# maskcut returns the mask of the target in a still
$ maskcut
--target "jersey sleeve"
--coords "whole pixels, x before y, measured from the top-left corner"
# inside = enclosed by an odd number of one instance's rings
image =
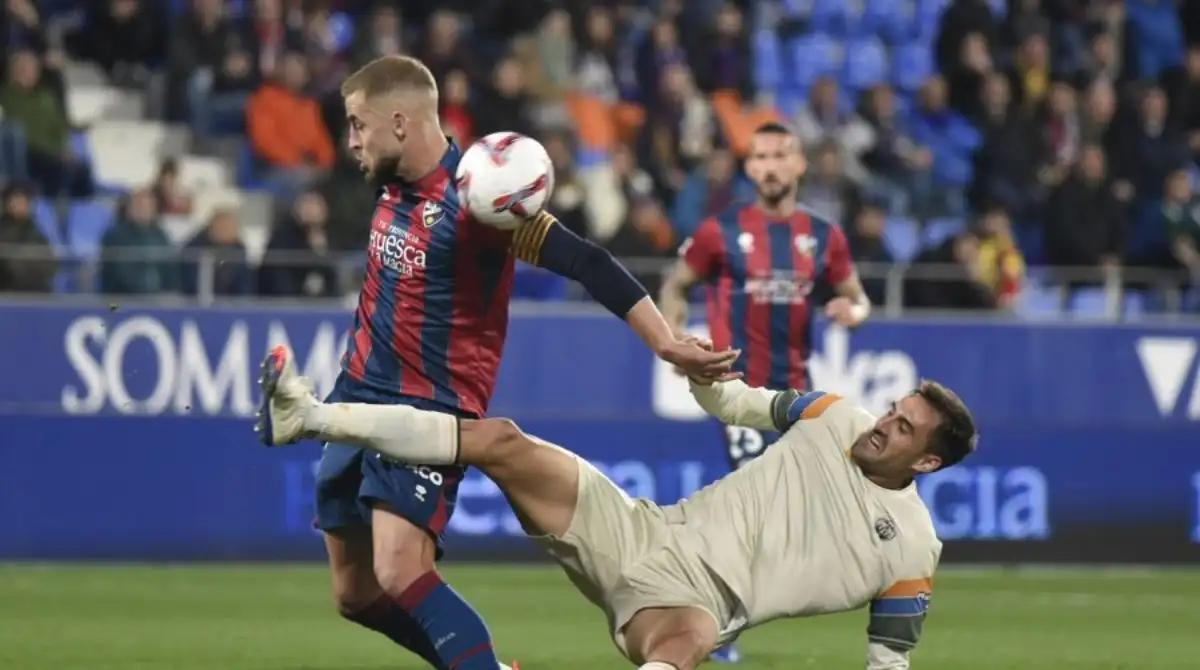
[[[825,276],[830,286],[837,286],[851,277],[855,271],[850,254],[849,245],[844,233],[840,227],[835,225],[831,225],[827,243]]]
[[[724,243],[718,222],[714,219],[710,218],[701,223],[694,234],[683,243],[679,250],[680,257],[696,276],[702,279],[708,279],[718,272],[721,266],[724,253]]]
[[[690,383],[691,393],[704,411],[727,425],[783,432],[798,421],[814,419],[819,417],[842,396],[817,391],[804,393],[791,389],[784,391],[776,391],[750,386],[739,380],[707,385]]]
[[[908,654],[917,644],[921,635],[932,592],[932,577],[897,581],[870,604],[870,621],[868,627],[868,670],[906,670],[909,666]]]
[[[820,391],[814,391],[802,393],[794,389],[790,389],[776,394],[772,401],[771,408],[771,415],[774,428],[780,432],[784,432],[797,422],[819,418],[828,408],[841,399],[841,396]]]
[[[734,380],[706,385],[697,384],[693,381],[688,382],[694,398],[703,410],[726,425],[739,426],[761,430],[775,430],[772,408],[779,393],[767,389],[749,386],[739,380]]]

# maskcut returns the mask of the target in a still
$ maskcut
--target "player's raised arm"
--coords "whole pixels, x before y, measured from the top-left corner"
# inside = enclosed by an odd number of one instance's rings
[[[733,351],[711,352],[678,338],[643,286],[606,250],[576,235],[565,228],[549,213],[544,212],[527,220],[514,232],[509,249],[520,260],[546,269],[579,282],[597,302],[629,324],[631,328],[660,358],[698,377],[706,379],[730,379],[729,369],[739,352]]]
[[[720,231],[715,220],[709,219],[702,223],[694,235],[686,240],[679,249],[679,258],[672,266],[660,290],[659,304],[668,323],[679,332],[683,332],[687,325],[689,310],[689,292],[694,285],[712,275],[716,270],[722,256],[721,248],[722,242]]]
[[[826,276],[836,295],[825,306],[825,316],[845,327],[854,328],[866,321],[870,314],[871,304],[850,257],[848,242],[840,228],[833,226],[830,230],[829,247],[827,253]]]
[[[898,581],[871,603],[868,633],[867,670],[909,670],[909,652],[916,646],[922,633],[923,625],[932,592],[932,578]]]
[[[765,430],[782,432],[798,421],[816,418],[830,405],[839,400],[840,396],[819,391],[804,393],[792,389],[776,391],[750,386],[739,380],[711,383],[689,379],[690,389],[698,404],[707,413],[725,424]]]

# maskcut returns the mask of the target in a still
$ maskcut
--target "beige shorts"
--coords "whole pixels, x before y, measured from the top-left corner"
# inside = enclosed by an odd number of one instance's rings
[[[668,607],[693,607],[712,615],[719,631],[725,630],[733,615],[735,601],[725,586],[694,553],[683,549],[678,541],[683,519],[673,518],[670,511],[645,500],[631,498],[613,482],[586,461],[576,458],[579,465],[579,486],[577,507],[567,532],[563,537],[544,536],[533,539],[555,558],[581,593],[606,613],[615,645],[628,657],[622,628],[642,609]]]

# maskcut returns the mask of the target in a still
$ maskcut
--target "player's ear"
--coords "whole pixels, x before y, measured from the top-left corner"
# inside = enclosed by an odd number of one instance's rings
[[[408,119],[404,114],[399,111],[394,111],[391,118],[393,126],[393,132],[398,141],[402,141],[405,139],[407,132]]]
[[[942,460],[937,454],[925,453],[913,464],[913,470],[918,474],[928,474],[938,470],[942,464]]]

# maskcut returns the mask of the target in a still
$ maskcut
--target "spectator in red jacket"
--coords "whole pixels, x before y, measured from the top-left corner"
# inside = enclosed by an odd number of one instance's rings
[[[319,103],[305,93],[310,78],[305,56],[290,51],[285,57],[278,77],[261,86],[250,99],[246,111],[248,133],[254,155],[267,166],[267,181],[281,193],[292,194],[312,184],[333,167],[335,156],[333,140],[323,122]]]

